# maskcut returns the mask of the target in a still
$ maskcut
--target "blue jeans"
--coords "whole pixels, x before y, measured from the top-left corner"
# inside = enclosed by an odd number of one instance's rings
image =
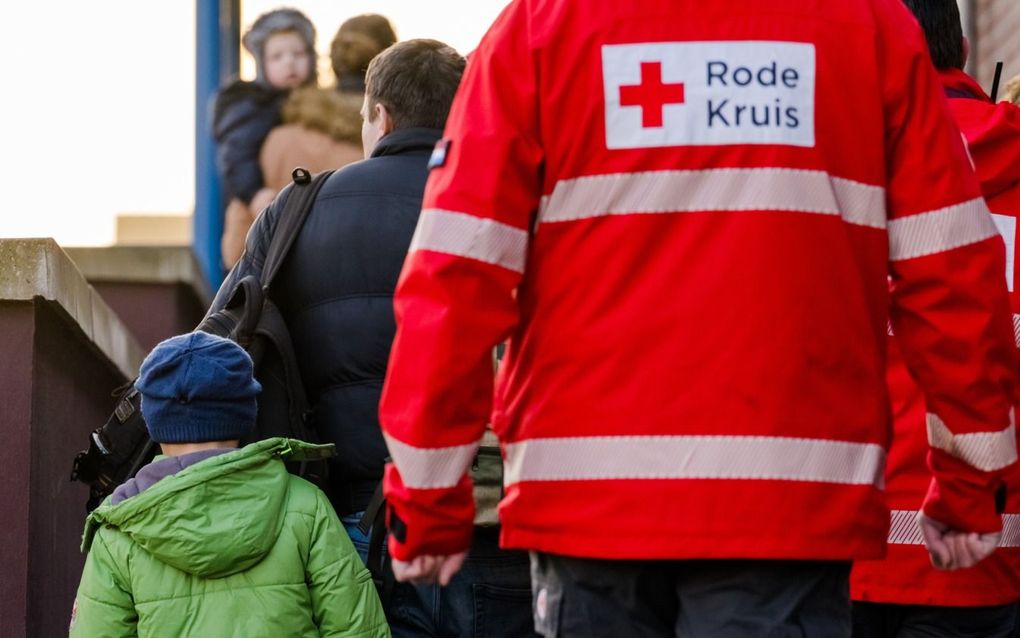
[[[382,603],[394,638],[528,638],[534,635],[528,555],[524,552],[500,550],[498,546],[498,528],[479,528],[475,531],[472,548],[464,565],[447,587],[394,583],[389,598]],[[368,550],[368,538],[356,528],[362,512],[341,518],[355,547],[364,561]]]
[[[357,552],[363,563],[367,564],[367,559],[369,544],[369,535],[362,533],[358,526],[365,512],[363,511],[341,517],[340,520],[352,542]]]

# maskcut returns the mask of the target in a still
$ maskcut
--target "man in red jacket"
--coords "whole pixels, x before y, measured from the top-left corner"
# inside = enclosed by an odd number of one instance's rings
[[[395,295],[398,329],[379,413],[393,462],[386,471],[395,573],[403,579],[447,581],[471,541],[472,497],[467,475],[487,421],[500,437],[506,464],[501,539],[503,546],[531,550],[536,629],[548,636],[849,636],[849,561],[883,555],[890,517],[881,491],[890,432],[884,376],[887,325],[890,319],[928,399],[932,478],[921,521],[929,548],[946,569],[972,565],[993,550],[1002,525],[993,497],[1016,454],[1011,412],[1015,362],[1002,244],[954,126],[918,26],[899,0],[848,0],[803,6],[783,0],[644,0],[601,4],[576,0],[516,0],[509,5],[473,53],[434,158],[420,219]],[[490,351],[505,339],[509,346],[493,387]]]
[[[871,638],[906,638],[912,636],[980,636],[987,638],[1012,636],[1017,622],[1017,603],[1020,599],[1020,482],[1015,465],[1006,491],[1004,532],[997,553],[971,569],[949,572],[935,570],[929,561],[918,530],[912,524],[927,489],[928,471],[923,461],[927,443],[925,435],[925,396],[908,371],[895,337],[890,337],[889,386],[893,408],[895,436],[887,464],[887,495],[893,511],[888,553],[884,560],[855,562],[851,578],[855,635]],[[965,137],[984,194],[1007,247],[1006,274],[1014,314],[1020,307],[1014,288],[1016,217],[1020,209],[1020,109],[1008,103],[993,104],[977,83],[963,72],[967,49],[956,0],[904,0],[922,26],[952,112]]]

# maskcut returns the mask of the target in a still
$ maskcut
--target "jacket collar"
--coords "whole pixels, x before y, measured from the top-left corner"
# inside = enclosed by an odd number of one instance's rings
[[[991,103],[991,99],[974,79],[961,70],[952,68],[938,70],[940,80],[942,84],[947,97],[956,98],[966,98],[975,99]]]
[[[380,139],[371,155],[372,158],[389,155],[403,154],[418,151],[431,152],[436,142],[442,137],[442,131],[438,129],[424,128],[409,128],[395,130]]]
[[[272,475],[271,461],[278,459],[285,461],[302,461],[325,460],[335,455],[335,444],[317,445],[285,438],[270,438],[243,447],[209,455],[172,474],[174,478],[168,481],[163,467],[154,472],[156,481],[143,490],[136,491],[138,486],[131,488],[134,494],[114,505],[111,497],[90,513],[86,521],[81,550],[87,552],[98,528],[103,525],[109,525],[126,530],[132,521],[150,521],[146,513],[154,509],[174,507],[176,498],[186,499],[195,495],[193,488],[202,484],[204,488],[200,495],[204,502],[212,503],[210,487],[227,476],[243,472],[252,472]],[[228,478],[221,491],[232,493],[245,490],[246,482],[240,487]],[[263,498],[262,506],[268,502]]]
[[[234,451],[234,448],[220,448],[216,449],[205,450],[179,456],[164,456],[158,457],[152,462],[141,469],[136,476],[117,487],[111,498],[110,503],[114,505],[139,494],[157,483],[161,480],[209,458]]]

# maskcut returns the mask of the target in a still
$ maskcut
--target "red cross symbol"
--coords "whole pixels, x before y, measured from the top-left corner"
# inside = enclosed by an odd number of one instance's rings
[[[640,106],[642,110],[642,127],[663,127],[663,107],[669,103],[685,103],[684,83],[663,84],[661,62],[641,62],[641,83],[637,85],[620,86],[620,106]]]

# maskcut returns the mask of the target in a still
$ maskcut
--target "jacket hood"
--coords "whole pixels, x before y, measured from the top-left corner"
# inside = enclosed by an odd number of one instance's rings
[[[265,44],[269,37],[275,33],[290,31],[297,33],[303,40],[308,54],[312,62],[308,82],[314,83],[316,79],[316,57],[315,42],[316,34],[314,26],[310,19],[299,10],[288,7],[283,7],[260,15],[242,38],[242,44],[252,55],[256,63],[256,83],[267,84],[264,68],[264,56]]]
[[[285,124],[296,123],[306,128],[324,133],[336,141],[356,144],[360,146],[362,142],[361,135],[362,121],[360,113],[363,97],[359,94],[343,94],[336,90],[316,87],[307,87],[293,90],[282,107],[282,119]]]
[[[135,496],[112,505],[109,499],[87,518],[82,550],[87,552],[99,527],[108,526],[118,529],[159,560],[177,569],[204,578],[219,578],[243,571],[260,562],[273,546],[282,528],[290,477],[282,460],[310,460],[327,458],[335,453],[332,445],[313,445],[290,439],[276,438],[255,443],[235,451],[218,455],[190,466],[159,481]]]
[[[993,199],[1020,186],[1020,108],[1007,102],[993,103],[977,82],[959,69],[940,70],[940,78],[947,94],[953,115],[966,140],[983,193],[993,211],[997,210]]]
[[[940,69],[938,72],[942,84],[947,93],[948,97],[967,97],[989,103],[991,103],[991,99],[983,90],[976,80],[960,69]]]

